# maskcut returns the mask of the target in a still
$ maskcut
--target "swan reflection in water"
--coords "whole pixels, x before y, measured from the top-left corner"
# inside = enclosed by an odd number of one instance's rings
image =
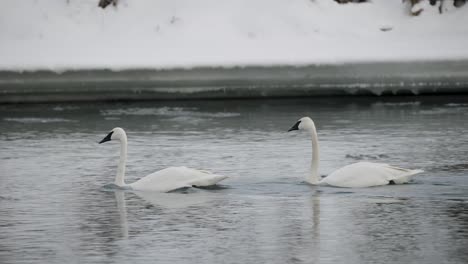
[[[169,193],[147,192],[139,191],[117,190],[118,189],[111,190],[107,189],[106,191],[114,192],[116,202],[119,216],[119,221],[122,238],[128,238],[129,229],[128,226],[128,219],[126,201],[126,195],[134,195],[150,205],[144,208],[155,207],[164,210],[172,210],[183,209],[189,207],[194,207],[201,206],[212,203],[216,200],[215,194],[209,193],[194,193],[197,191],[188,191],[193,189],[190,188],[184,191],[184,189]],[[188,196],[187,191],[192,192],[193,195]]]
[[[114,193],[117,205],[117,207],[119,215],[119,222],[121,229],[122,237],[126,239],[127,237],[128,239],[128,232],[127,213],[126,208],[125,193],[124,191],[116,190]]]

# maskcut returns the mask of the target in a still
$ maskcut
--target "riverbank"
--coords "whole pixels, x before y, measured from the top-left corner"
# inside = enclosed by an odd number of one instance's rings
[[[409,1],[374,0],[366,3],[341,5],[332,0],[296,0],[292,1],[274,0],[225,1],[211,0],[200,0],[195,3],[189,0],[167,1],[163,0],[119,1],[118,7],[99,8],[96,0],[66,1],[25,0],[21,1],[3,1],[0,11],[0,71],[86,71],[90,69],[108,69],[114,71],[138,69],[162,69],[212,67],[254,67],[260,65],[264,67],[355,63],[468,60],[468,7],[450,9],[440,14],[438,8],[428,4],[419,16],[412,16],[409,11]]]
[[[99,8],[96,0],[68,1],[26,0],[22,1],[4,1],[0,10],[0,103],[15,103],[69,101],[196,99],[286,97],[348,95],[428,94],[467,93],[468,78],[468,8],[456,8],[448,4],[441,15],[437,7],[429,5],[429,1],[420,2],[425,11],[416,17],[410,14],[410,2],[375,0],[366,3],[341,5],[331,0],[297,0],[293,1],[271,0],[235,1],[202,0],[196,3],[188,0],[166,1],[162,0],[120,1],[117,7]]]
[[[0,71],[0,103],[23,103],[81,101],[144,100],[209,99],[252,98],[360,95],[414,95],[468,93],[468,61],[439,61],[435,62],[366,63],[330,65],[259,67],[254,66],[248,67],[216,68],[203,67],[190,69],[169,69],[163,70],[141,69],[117,71],[103,70],[82,70],[57,73],[52,71],[18,72]]]

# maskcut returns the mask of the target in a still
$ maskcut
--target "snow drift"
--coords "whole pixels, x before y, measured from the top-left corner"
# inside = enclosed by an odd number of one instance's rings
[[[118,7],[97,8],[97,0],[0,0],[0,70],[30,70],[111,69],[116,70],[142,68],[156,69],[205,66],[221,67],[259,65],[300,65],[357,62],[451,60],[463,60],[468,58],[468,8],[451,9],[440,15],[437,9],[429,7],[418,17],[409,16],[409,11],[400,0],[374,0],[369,3],[340,5],[331,0],[194,0],[120,0]]]

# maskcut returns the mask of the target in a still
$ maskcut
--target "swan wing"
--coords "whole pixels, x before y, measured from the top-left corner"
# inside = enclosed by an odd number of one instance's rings
[[[129,185],[133,190],[167,192],[182,188],[196,186],[208,186],[216,184],[218,182],[227,178],[227,176],[219,175],[211,173],[211,172],[184,167],[171,167],[152,173]]]
[[[333,172],[321,181],[321,183],[325,183],[333,186],[342,187],[366,187],[386,185],[393,181],[394,183],[399,184],[408,182],[410,177],[411,176],[422,172],[422,170],[414,170],[397,167],[382,163],[360,162],[345,166]]]

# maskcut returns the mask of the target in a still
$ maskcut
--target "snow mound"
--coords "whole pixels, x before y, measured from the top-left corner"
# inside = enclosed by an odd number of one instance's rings
[[[15,1],[5,0],[0,3],[0,70],[36,70],[41,69],[58,71],[82,69],[111,69],[116,70],[142,68],[156,69],[181,67],[186,68],[201,66],[222,67],[257,65],[295,65],[360,62],[468,59],[468,8],[450,9],[441,16],[436,8],[424,5],[428,10],[416,17],[410,15],[409,1],[374,0],[368,3],[340,5],[331,0],[197,0],[140,0],[136,1],[120,0],[117,7],[98,8],[96,0],[27,0]]]

